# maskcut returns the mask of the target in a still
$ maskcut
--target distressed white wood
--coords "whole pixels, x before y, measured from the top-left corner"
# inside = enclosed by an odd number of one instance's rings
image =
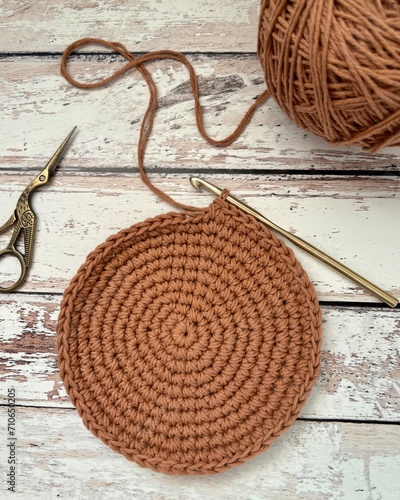
[[[230,176],[213,175],[209,180],[226,188],[278,224],[302,237],[385,289],[399,296],[400,261],[399,257],[400,233],[398,218],[400,211],[400,178],[368,178],[273,176],[240,175]],[[151,193],[136,174],[122,174],[106,176],[69,175],[60,166],[51,183],[35,193],[31,201],[38,217],[34,259],[24,291],[62,292],[90,251],[112,234],[142,220],[174,209]],[[314,283],[319,299],[377,301],[373,296],[304,252],[295,249],[296,254]],[[161,177],[157,175],[152,176],[157,186],[181,202],[199,207],[208,205],[214,199],[209,195],[195,190],[189,183],[189,175],[177,175]],[[3,183],[0,187],[1,216],[5,221],[12,211],[19,195],[32,177],[24,175],[10,175],[2,174]],[[0,243],[7,244],[10,233],[0,236]],[[4,278],[9,270],[3,265],[0,269]]]
[[[228,136],[265,84],[256,52],[259,0],[232,0],[220,3],[209,0],[134,0],[58,2],[54,0],[0,2],[0,225],[9,216],[22,189],[33,178],[74,124],[80,129],[50,186],[35,194],[32,202],[39,219],[35,243],[34,263],[24,287],[15,295],[0,295],[0,397],[15,385],[18,400],[19,482],[16,494],[7,495],[5,485],[7,455],[4,398],[0,405],[0,498],[128,498],[149,500],[224,499],[302,499],[399,500],[400,440],[399,309],[367,307],[377,300],[296,249],[296,253],[315,284],[319,299],[342,302],[343,306],[323,306],[324,337],[321,375],[301,415],[317,421],[299,420],[271,449],[243,466],[213,477],[168,477],[140,468],[111,451],[86,430],[69,402],[59,378],[55,348],[55,327],[62,291],[90,250],[120,229],[170,209],[145,188],[134,171],[139,128],[149,94],[138,73],[132,72],[104,89],[84,91],[70,87],[59,74],[60,55],[69,43],[90,35],[122,42],[132,51],[143,52],[165,48],[188,52],[199,78],[206,128],[214,138]],[[271,99],[258,110],[243,135],[229,148],[220,149],[207,145],[196,129],[186,70],[179,63],[165,61],[149,64],[161,98],[145,162],[156,185],[181,201],[205,207],[213,198],[188,186],[188,175],[177,172],[189,170],[229,189],[273,220],[320,247],[400,298],[399,148],[386,148],[374,156],[355,148],[336,148],[294,126]],[[80,55],[70,65],[75,75],[104,76],[123,63],[115,56]],[[368,171],[370,178],[332,176],[336,171]],[[325,175],[281,175],[282,171],[310,172],[315,169],[326,171]],[[16,263],[1,261],[0,275]],[[346,305],[347,300],[358,303],[356,307]],[[0,247],[9,240],[0,236]],[[394,176],[373,175],[383,171]]]
[[[398,311],[373,309],[331,307],[323,306],[323,342],[321,372],[317,383],[301,415],[305,418],[343,419],[360,420],[400,421],[400,373],[398,369],[398,361],[400,357],[400,324]],[[9,385],[16,385],[19,404],[34,406],[72,407],[59,376],[56,356],[55,331],[61,297],[55,296],[18,294],[0,301],[0,393],[5,394]]]
[[[89,91],[77,89],[69,85],[59,73],[60,56],[48,57],[19,57],[0,59],[0,126],[5,138],[0,145],[0,169],[32,168],[42,164],[51,148],[64,138],[74,125],[78,126],[78,133],[69,153],[69,165],[76,171],[83,169],[110,171],[114,169],[129,168],[137,164],[137,143],[140,125],[148,100],[148,91],[138,72],[134,71],[104,88]],[[261,106],[240,138],[232,145],[222,149],[209,145],[200,135],[195,125],[194,108],[186,69],[176,62],[158,61],[147,66],[154,76],[159,92],[159,106],[145,159],[146,168],[156,167],[167,170],[179,168],[193,169],[214,168],[228,170],[301,170],[323,169],[328,171],[341,170],[400,171],[400,148],[386,148],[374,156],[354,147],[336,147],[294,125],[271,98]],[[212,137],[222,139],[233,131],[255,97],[265,88],[259,63],[255,55],[217,55],[211,56],[189,56],[198,74],[206,128]],[[122,58],[87,56],[71,62],[71,70],[74,75],[87,80],[110,74],[123,64]]]
[[[400,427],[395,425],[375,426],[360,424],[298,421],[265,452],[241,466],[213,476],[168,476],[144,469],[114,452],[91,434],[84,426],[77,413],[73,410],[18,408],[18,449],[17,492],[13,494],[2,491],[2,498],[34,499],[41,498],[101,498],[105,500],[120,498],[176,500],[224,500],[231,497],[236,500],[297,499],[318,500],[322,498],[361,500],[376,499],[397,500],[399,491],[398,481],[400,434]],[[5,477],[7,456],[6,441],[0,438],[0,456],[1,478]],[[0,412],[0,425],[5,428],[5,412],[3,407]]]
[[[14,52],[62,51],[66,45],[78,38],[92,36],[122,42],[137,50],[148,50],[169,49],[191,51],[251,51],[255,53],[257,40],[259,0],[230,0],[222,3],[205,0],[172,0],[155,2],[151,0],[110,0],[106,2],[89,0],[78,0],[62,3],[55,0],[40,0],[33,2],[26,0],[17,2],[6,2],[1,6],[2,14],[0,26],[2,32],[0,50]]]

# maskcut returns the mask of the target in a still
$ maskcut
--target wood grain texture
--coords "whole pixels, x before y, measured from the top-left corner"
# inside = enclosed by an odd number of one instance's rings
[[[398,483],[397,479],[400,462],[398,451],[400,444],[400,426],[390,425],[373,427],[373,433],[369,424],[362,424],[298,421],[264,453],[241,466],[214,476],[196,477],[165,476],[140,467],[114,452],[91,434],[85,427],[75,411],[50,409],[18,408],[19,432],[18,436],[19,450],[18,485],[16,494],[3,494],[2,498],[34,499],[43,498],[75,499],[94,498],[98,499],[133,498],[143,500],[224,500],[229,497],[235,500],[296,499],[320,500],[321,498],[359,500],[396,500],[398,496]],[[7,454],[4,440],[0,440],[0,460],[3,465]],[[4,425],[5,409],[0,408],[0,425]],[[2,466],[1,475],[5,472]]]
[[[399,296],[400,263],[398,249],[400,245],[400,231],[397,219],[400,211],[400,179],[395,177],[380,179],[365,177],[361,178],[296,176],[214,175],[210,179],[205,171],[204,176],[218,185],[225,187],[278,224],[307,240],[385,289]],[[162,202],[145,187],[137,174],[123,174],[104,176],[72,175],[60,166],[50,185],[35,193],[32,203],[38,219],[34,259],[24,290],[61,293],[89,252],[111,235],[126,227],[162,212],[170,211],[174,208]],[[296,254],[309,274],[320,300],[344,300],[377,301],[372,295],[303,252],[296,249]],[[197,191],[189,185],[189,176],[175,175],[161,176],[153,176],[157,186],[181,202],[199,207],[208,205],[212,199],[209,195]],[[4,220],[11,214],[19,194],[32,178],[24,175],[3,174],[0,195],[2,201],[1,214]],[[5,245],[11,235],[0,235],[0,243]],[[2,266],[4,278],[12,268],[6,269]]]
[[[190,51],[225,51],[231,50],[248,52],[256,50],[259,0],[230,0],[228,4],[203,0],[191,1],[171,0],[167,2],[139,0],[112,0],[104,3],[94,0],[76,0],[66,3],[61,3],[54,0],[40,0],[33,2],[24,0],[16,2],[8,2],[3,5],[0,26],[2,32],[0,50],[7,52],[35,52],[62,51],[70,42],[88,35],[123,42],[133,50],[148,50],[167,49]]]
[[[383,309],[366,311],[358,307],[350,308],[323,306],[323,345],[321,371],[317,384],[301,414],[302,418],[311,418],[389,421],[400,423],[400,370],[398,364],[400,353],[400,318],[395,310]],[[72,407],[59,376],[55,345],[55,330],[61,297],[56,296],[20,294],[0,301],[0,352],[0,394],[6,394],[8,386],[17,384],[18,404],[31,406]]]
[[[134,0],[77,0],[61,3],[54,0],[0,2],[0,225],[9,217],[22,190],[39,171],[74,124],[79,130],[50,185],[34,194],[31,202],[39,219],[32,266],[26,283],[16,294],[0,295],[0,498],[36,499],[129,498],[136,500],[286,500],[344,499],[349,500],[398,500],[400,460],[400,308],[391,309],[299,250],[296,254],[316,286],[318,298],[323,301],[323,343],[321,375],[298,421],[265,453],[242,466],[213,477],[167,477],[136,466],[101,443],[84,426],[70,402],[60,381],[55,349],[55,329],[62,292],[91,249],[122,228],[172,209],[147,190],[138,177],[136,151],[140,124],[148,99],[148,90],[135,70],[105,88],[87,92],[71,87],[59,74],[60,55],[73,40],[89,36],[122,42],[135,53],[163,49],[186,51],[197,72],[207,132],[217,139],[229,135],[265,84],[256,52],[259,0],[233,0],[221,3],[205,0]],[[291,123],[271,99],[258,109],[243,135],[230,147],[221,149],[208,145],[198,134],[186,69],[176,62],[158,61],[148,65],[159,91],[159,107],[144,163],[156,185],[181,202],[205,207],[213,198],[195,191],[187,182],[192,172],[224,187],[285,228],[306,239],[400,298],[400,185],[400,148],[387,148],[374,156],[355,148],[336,148]],[[6,495],[7,445],[5,393],[14,386],[17,394],[18,479],[16,494]],[[123,59],[93,46],[71,59],[72,74],[87,79],[103,77],[122,65]],[[0,276],[19,270],[14,261],[0,260]],[[0,249],[8,240],[10,233],[0,236]]]
[[[78,125],[79,135],[69,151],[69,164],[75,169],[101,169],[107,172],[129,168],[137,163],[136,149],[140,125],[148,100],[148,91],[138,72],[132,72],[104,88],[89,91],[72,88],[59,74],[60,56],[48,57],[19,57],[0,59],[0,129],[7,131],[7,140],[0,143],[0,169],[35,168],[42,163],[49,145],[64,137],[74,125]],[[159,108],[145,158],[146,167],[160,170],[189,169],[222,169],[230,172],[248,170],[286,170],[367,171],[400,172],[400,148],[386,148],[376,155],[365,153],[359,148],[331,146],[322,139],[300,129],[287,118],[272,99],[259,108],[242,136],[230,147],[221,149],[209,145],[200,135],[195,124],[194,107],[186,69],[176,62],[160,61],[148,65],[159,88]],[[255,55],[228,55],[196,55],[190,57],[198,74],[202,104],[204,108],[206,129],[213,138],[221,139],[232,132],[255,98],[265,88],[259,63]],[[115,56],[83,56],[72,59],[71,70],[76,77],[88,80],[109,75],[123,64],[122,59]]]

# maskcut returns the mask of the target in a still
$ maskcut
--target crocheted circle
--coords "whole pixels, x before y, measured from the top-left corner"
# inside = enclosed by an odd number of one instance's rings
[[[141,465],[170,474],[201,474],[218,472],[244,462],[264,450],[294,422],[320,372],[321,314],[313,286],[291,250],[262,225],[219,197],[208,208],[182,213],[167,213],[132,226],[109,238],[89,255],[65,292],[57,326],[58,361],[67,392],[87,427],[113,449]]]

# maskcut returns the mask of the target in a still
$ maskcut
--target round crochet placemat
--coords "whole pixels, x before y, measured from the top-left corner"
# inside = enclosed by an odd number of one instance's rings
[[[130,227],[109,238],[89,255],[65,292],[57,326],[58,361],[67,392],[87,427],[107,445],[140,465],[169,474],[200,474],[215,473],[244,462],[263,451],[293,423],[302,408],[319,372],[321,339],[321,314],[313,286],[291,250],[256,220],[230,204],[221,196],[205,209],[161,215]]]

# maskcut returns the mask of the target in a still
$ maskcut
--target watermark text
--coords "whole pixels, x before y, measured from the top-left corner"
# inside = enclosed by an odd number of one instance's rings
[[[7,396],[7,470],[7,480],[6,482],[8,491],[15,492],[16,490],[17,462],[17,447],[16,424],[16,393],[14,388],[9,388]]]

